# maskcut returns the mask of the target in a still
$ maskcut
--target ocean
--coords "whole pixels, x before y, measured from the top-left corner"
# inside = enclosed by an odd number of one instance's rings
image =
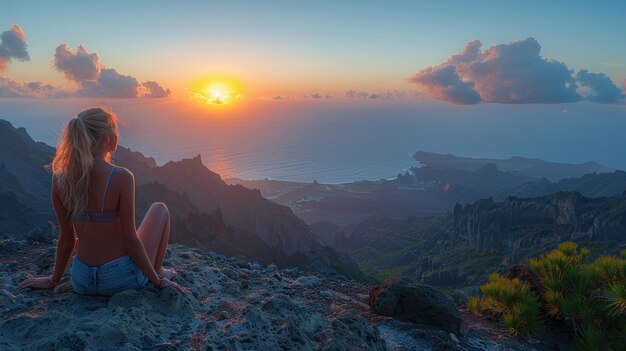
[[[100,101],[81,99],[36,100],[19,99],[0,99],[0,118],[6,119],[18,127],[24,127],[35,140],[55,145],[66,121],[84,108],[98,104],[106,104],[120,116],[120,144],[155,158],[159,164],[200,154],[205,165],[225,178],[236,177],[250,180],[263,178],[308,182],[339,183],[361,180],[389,179],[417,164],[411,155],[418,150],[454,154],[460,156],[505,158],[517,155],[554,161],[575,163],[595,161],[610,167],[626,169],[626,139],[622,136],[626,127],[626,111],[625,107],[584,103],[549,105],[506,105],[490,104],[459,106],[423,101],[258,101],[219,110],[180,99],[154,100],[145,99]]]

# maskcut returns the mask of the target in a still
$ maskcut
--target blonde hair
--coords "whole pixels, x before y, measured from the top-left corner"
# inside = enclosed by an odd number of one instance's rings
[[[90,186],[91,173],[94,165],[95,155],[100,152],[102,138],[106,135],[118,136],[117,121],[117,116],[107,108],[97,107],[83,111],[69,121],[58,144],[56,153],[51,165],[54,181],[59,190],[63,204],[71,215],[84,211],[88,203],[88,197]],[[105,153],[105,159],[110,162],[111,158],[110,152]]]

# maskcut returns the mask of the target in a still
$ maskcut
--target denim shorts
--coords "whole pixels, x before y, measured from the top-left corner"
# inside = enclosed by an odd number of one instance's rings
[[[127,255],[98,266],[89,266],[75,256],[72,256],[71,281],[74,291],[79,294],[90,295],[97,295],[110,296],[118,292],[130,289],[139,289],[146,285],[148,279],[130,257]]]

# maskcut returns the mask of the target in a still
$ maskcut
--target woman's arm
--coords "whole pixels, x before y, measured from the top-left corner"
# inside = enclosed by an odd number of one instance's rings
[[[119,210],[124,245],[129,256],[137,265],[153,284],[160,286],[160,279],[149,258],[142,242],[138,236],[136,231],[135,216],[135,182],[133,174],[124,168],[122,171],[118,172],[121,183]]]
[[[19,288],[47,289],[54,288],[61,280],[64,274],[75,246],[76,240],[74,230],[68,210],[63,206],[62,202],[57,193],[54,178],[52,182],[51,195],[52,203],[59,226],[60,235],[58,240],[53,275],[46,277],[39,277],[29,278],[20,283]]]
[[[60,235],[57,244],[56,256],[55,259],[54,272],[51,278],[56,285],[63,277],[76,243],[76,239],[74,229],[69,212],[63,205],[54,185],[55,183],[53,179],[51,195],[53,206],[59,225]]]

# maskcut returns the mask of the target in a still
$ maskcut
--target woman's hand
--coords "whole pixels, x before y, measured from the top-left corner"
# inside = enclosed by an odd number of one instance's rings
[[[57,285],[53,282],[51,277],[47,276],[48,277],[37,277],[29,278],[25,280],[19,284],[18,289],[23,289],[27,288],[36,289],[53,289]]]
[[[176,289],[180,292],[183,293],[188,293],[189,290],[186,288],[181,287],[180,285],[175,282],[172,281],[167,278],[164,277],[160,285],[158,286],[157,287],[162,289],[168,287],[172,287]]]

